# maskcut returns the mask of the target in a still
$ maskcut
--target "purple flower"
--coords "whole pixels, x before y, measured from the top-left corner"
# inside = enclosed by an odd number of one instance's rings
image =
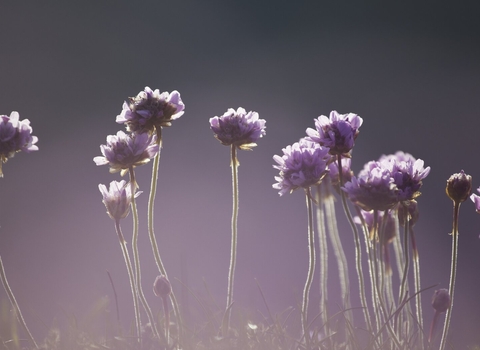
[[[306,189],[313,185],[320,183],[322,179],[328,171],[327,165],[331,158],[329,154],[329,148],[321,146],[317,143],[308,140],[304,138],[290,146],[283,149],[283,156],[275,155],[273,158],[278,165],[273,165],[274,168],[280,170],[280,175],[274,178],[279,182],[271,186],[275,189],[278,189],[280,197],[288,192],[292,192],[296,189],[301,187]]]
[[[233,145],[244,150],[250,150],[257,145],[256,142],[266,134],[265,127],[266,120],[259,118],[258,112],[251,111],[247,113],[244,108],[239,107],[236,112],[234,109],[230,108],[220,117],[215,116],[209,120],[211,129],[214,133],[214,136],[224,145]]]
[[[183,115],[185,106],[181,99],[180,94],[178,91],[160,93],[158,89],[152,91],[149,87],[145,87],[144,91],[142,91],[135,97],[129,98],[129,102],[124,102],[122,113],[116,117],[116,122],[120,124],[126,124],[127,130],[131,132],[142,133],[147,132],[151,134],[162,127],[166,127],[171,126],[171,122],[179,118]]]
[[[398,202],[397,193],[398,190],[391,175],[391,171],[379,162],[372,161],[367,163],[362,171],[358,175],[358,177],[352,177],[351,181],[344,183],[343,191],[347,193],[351,201],[362,209],[367,211],[374,210],[386,210],[390,209]]]
[[[452,175],[447,181],[446,189],[446,193],[449,198],[456,203],[460,203],[465,201],[470,195],[472,186],[472,178],[469,174],[468,176],[462,169],[461,172]]]
[[[440,289],[435,291],[433,296],[432,299],[432,306],[436,312],[441,313],[446,312],[450,306],[451,300],[450,295],[447,289]]]
[[[334,160],[328,165],[329,169],[328,177],[330,178],[333,187],[338,190],[340,185],[339,173],[338,168],[338,161]],[[342,177],[344,182],[350,181],[353,175],[351,168],[351,158],[342,157],[341,162],[342,160]]]
[[[349,153],[352,149],[354,145],[354,142],[359,133],[359,129],[363,122],[363,119],[359,116],[353,113],[343,114],[338,114],[337,111],[332,111],[329,118],[323,115],[319,116],[315,121],[316,130],[309,128],[306,131],[309,138],[313,141],[330,148],[330,154],[335,155],[343,155]]]
[[[399,151],[392,155],[383,155],[378,161],[391,171],[391,175],[398,190],[397,194],[399,201],[404,201],[413,200],[422,194],[419,191],[422,185],[422,180],[426,178],[430,171],[430,167],[424,168],[424,161],[420,159],[416,159],[410,154]]]
[[[0,177],[3,177],[2,167],[2,163],[5,163],[10,158],[14,157],[15,153],[22,151],[27,153],[38,150],[38,148],[35,144],[39,139],[35,136],[31,136],[32,130],[29,119],[19,120],[19,112],[13,111],[10,116],[0,115]]]
[[[480,213],[480,196],[476,194],[472,193],[474,194],[471,194],[470,199],[474,202],[477,213]],[[480,187],[476,190],[480,193]]]
[[[106,145],[101,145],[100,148],[103,156],[98,156],[93,159],[97,166],[109,164],[111,174],[120,171],[122,176],[131,168],[148,163],[157,153],[159,149],[159,146],[156,142],[156,135],[149,135],[148,133],[134,134],[127,134],[122,131],[118,131],[116,135],[111,135],[107,136],[107,141]]]
[[[112,220],[118,221],[124,218],[128,215],[131,201],[131,188],[130,184],[128,184],[123,180],[119,182],[115,181],[111,182],[108,191],[106,186],[102,184],[99,184],[99,189],[103,197],[103,202],[107,210],[107,213]],[[142,193],[140,192],[135,193],[135,198]]]

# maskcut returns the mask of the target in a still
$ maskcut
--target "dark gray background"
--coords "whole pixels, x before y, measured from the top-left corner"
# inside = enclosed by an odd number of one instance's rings
[[[162,256],[175,289],[181,293],[180,278],[200,296],[204,296],[203,278],[222,308],[225,301],[230,238],[231,184],[228,148],[219,144],[209,129],[208,119],[231,107],[257,111],[267,122],[267,135],[253,152],[239,152],[240,203],[238,260],[234,298],[239,309],[266,311],[253,278],[258,280],[274,313],[298,304],[307,273],[306,216],[303,192],[281,197],[271,187],[275,173],[272,156],[304,135],[306,127],[313,127],[313,119],[334,109],[341,113],[356,112],[365,120],[354,151],[353,168],[357,173],[367,161],[398,150],[409,152],[433,168],[419,198],[421,218],[415,229],[421,254],[423,285],[447,287],[450,269],[450,237],[452,205],[444,193],[446,178],[462,169],[473,176],[475,188],[479,186],[478,143],[480,81],[479,8],[475,1],[370,3],[361,5],[353,1],[215,1],[141,2],[85,1],[72,3],[50,2],[1,2],[0,7],[0,114],[9,114],[13,109],[31,121],[41,151],[18,155],[4,166],[5,177],[0,180],[0,251],[13,289],[36,338],[41,339],[50,325],[66,323],[66,314],[75,313],[80,321],[99,297],[112,294],[106,271],[111,271],[121,303],[120,312],[124,323],[131,318],[131,299],[125,268],[112,222],[105,213],[97,185],[119,179],[119,174],[109,175],[107,167],[96,167],[92,159],[107,136],[123,128],[114,122],[125,98],[135,95],[146,86],[163,91],[179,90],[186,106],[185,114],[165,131],[156,205],[156,230]],[[457,285],[451,337],[457,349],[480,343],[479,258],[480,219],[470,201],[462,205]],[[146,212],[151,165],[137,170],[140,187],[145,193],[138,198],[141,221],[140,242],[144,288],[156,311],[161,309],[149,290],[157,273],[146,233]],[[428,306],[433,290],[424,293],[425,321],[428,328],[433,314]],[[350,228],[341,226],[348,255],[353,258]],[[192,298],[181,300],[193,317],[202,311]],[[331,295],[338,286],[333,262],[330,271]],[[316,313],[318,287],[312,291],[312,312]],[[131,217],[123,221],[125,235],[130,237]],[[352,286],[357,282],[351,265]]]

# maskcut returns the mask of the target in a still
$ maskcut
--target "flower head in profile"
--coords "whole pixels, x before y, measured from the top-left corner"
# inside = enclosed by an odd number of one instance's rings
[[[107,213],[112,220],[118,221],[124,218],[129,214],[129,210],[131,201],[131,186],[127,184],[125,180],[119,181],[121,182],[113,181],[111,182],[109,188],[102,184],[99,184],[99,189],[103,197],[103,202],[107,210]],[[137,197],[142,192],[136,192],[134,197]]]
[[[116,135],[108,135],[106,144],[100,146],[101,152],[103,156],[98,156],[93,159],[97,166],[108,164],[110,167],[110,172],[113,173],[121,171],[121,175],[123,175],[131,168],[148,163],[158,152],[159,146],[156,142],[156,135],[150,135],[147,133],[135,134],[137,133],[127,134],[122,131],[118,131]]]
[[[447,311],[450,306],[451,300],[450,295],[447,289],[443,288],[444,289],[435,290],[434,294],[432,298],[432,306],[436,312],[442,313]]]
[[[171,293],[172,292],[172,288],[171,284],[167,278],[163,275],[158,275],[160,276],[157,276],[154,282],[153,287],[154,294],[159,297],[164,298],[168,297]]]
[[[259,116],[257,112],[251,111],[247,113],[244,108],[239,107],[236,111],[232,108],[229,108],[221,117],[215,116],[209,120],[211,129],[214,133],[214,136],[224,145],[228,146],[233,145],[238,148],[244,150],[250,150],[257,145],[256,142],[266,134],[265,119],[259,119]]]
[[[460,203],[465,201],[470,196],[472,185],[472,178],[469,174],[468,176],[462,169],[461,172],[451,175],[447,182],[446,189],[446,193],[450,199],[456,203]]]
[[[322,115],[315,120],[316,129],[309,128],[305,131],[311,140],[329,148],[332,155],[342,155],[347,156],[354,146],[354,142],[359,133],[359,129],[363,122],[362,118],[356,114],[352,113],[344,114],[340,114],[336,111],[332,111],[329,117]]]
[[[131,97],[128,102],[124,102],[121,114],[117,116],[116,121],[117,123],[126,125],[128,131],[138,133],[148,132],[150,134],[156,132],[157,134],[161,127],[166,127],[171,126],[171,122],[179,118],[183,115],[185,106],[178,91],[172,91],[171,93],[165,92],[160,93],[158,89],[152,91],[149,87],[145,87],[144,91],[139,92],[136,97]]]
[[[345,183],[342,189],[348,196],[351,201],[362,209],[367,211],[374,210],[380,210],[382,211],[390,209],[398,202],[397,192],[398,190],[391,175],[391,171],[379,162],[371,161],[366,164],[363,170],[359,173],[357,177],[353,176],[351,181]]]
[[[330,178],[331,183],[334,188],[338,191],[340,187],[340,181],[338,167],[338,161],[333,161],[328,165],[329,169],[329,172],[327,176]],[[351,158],[342,157],[341,161],[342,167],[342,177],[344,182],[350,181],[353,175],[353,171],[351,169]]]
[[[422,180],[426,178],[430,171],[430,167],[424,168],[424,161],[420,159],[416,159],[410,154],[399,151],[391,155],[383,155],[378,161],[391,171],[391,175],[398,190],[397,193],[399,202],[412,200],[421,195],[419,190],[423,184]]]
[[[29,119],[19,120],[19,112],[13,111],[10,116],[0,115],[0,177],[3,177],[2,166],[8,159],[14,157],[15,153],[22,151],[27,153],[38,150],[38,146],[35,145],[38,140],[37,136],[31,136],[32,130]]]
[[[299,141],[290,146],[290,145],[283,149],[283,156],[275,155],[273,158],[277,164],[272,166],[280,171],[279,175],[274,178],[279,182],[272,185],[273,188],[279,190],[279,195],[281,196],[288,192],[292,192],[298,188],[302,188],[307,189],[311,186],[320,183],[322,179],[328,171],[327,165],[331,158],[328,147],[323,147],[316,143],[303,138]]]
[[[475,206],[477,213],[480,213],[480,196],[474,193],[470,196],[470,198],[475,205]],[[480,186],[476,191],[480,193]]]

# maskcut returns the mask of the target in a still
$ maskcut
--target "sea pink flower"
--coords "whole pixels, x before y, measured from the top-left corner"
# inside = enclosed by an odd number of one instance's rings
[[[161,127],[166,127],[171,126],[171,122],[181,117],[184,113],[185,106],[178,91],[172,91],[171,93],[165,92],[160,93],[158,89],[152,91],[149,87],[145,87],[144,91],[139,92],[137,96],[129,98],[128,103],[124,101],[122,113],[116,117],[116,123],[127,125],[127,130],[131,132],[142,133],[147,132],[151,134],[158,131]]]
[[[354,142],[359,133],[359,129],[363,122],[362,118],[356,114],[352,113],[344,114],[340,114],[333,110],[330,114],[329,118],[323,115],[319,116],[315,121],[316,129],[308,128],[305,132],[311,140],[329,148],[332,155],[345,155],[351,151],[354,146]]]
[[[107,210],[107,213],[112,220],[118,221],[124,218],[129,214],[129,210],[131,202],[131,186],[127,184],[125,180],[119,181],[121,182],[113,181],[111,182],[108,191],[106,186],[102,184],[99,184],[99,189],[103,197],[103,202]],[[134,196],[137,197],[142,192],[136,192]]]
[[[38,146],[35,145],[38,140],[37,136],[31,136],[32,130],[29,119],[19,120],[19,112],[13,111],[10,116],[0,115],[0,177],[3,177],[2,167],[2,163],[5,163],[10,158],[14,157],[15,153],[22,151],[27,153],[38,150]]]
[[[244,150],[250,150],[257,145],[256,142],[266,134],[265,119],[259,119],[259,116],[257,112],[251,111],[247,113],[244,108],[239,107],[236,111],[230,107],[221,117],[215,116],[209,120],[211,129],[214,133],[214,136],[224,145],[233,145]]]
[[[283,149],[283,156],[275,155],[273,158],[277,164],[272,166],[280,171],[279,175],[274,178],[279,182],[272,185],[273,188],[279,190],[279,195],[281,196],[298,188],[302,188],[306,189],[313,185],[319,184],[328,171],[327,165],[331,158],[328,147],[323,147],[316,143],[303,138],[299,141],[290,146],[290,145]]]
[[[465,201],[470,196],[472,185],[472,178],[469,174],[468,176],[462,169],[461,172],[452,175],[447,181],[446,192],[449,198],[456,203],[460,203]]]

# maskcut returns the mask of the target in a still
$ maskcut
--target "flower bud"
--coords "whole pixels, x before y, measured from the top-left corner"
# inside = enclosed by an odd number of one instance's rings
[[[437,312],[442,313],[446,311],[450,306],[451,299],[449,293],[447,289],[440,289],[435,291],[432,300],[432,306],[436,311]]]
[[[158,275],[160,276],[157,276],[154,282],[153,289],[155,295],[162,298],[165,298],[171,293],[172,289],[171,285],[167,278],[163,275]]]
[[[456,203],[464,202],[468,198],[469,198],[472,187],[472,178],[470,175],[466,175],[463,170],[459,173],[453,174],[447,181],[446,192],[449,198]]]

